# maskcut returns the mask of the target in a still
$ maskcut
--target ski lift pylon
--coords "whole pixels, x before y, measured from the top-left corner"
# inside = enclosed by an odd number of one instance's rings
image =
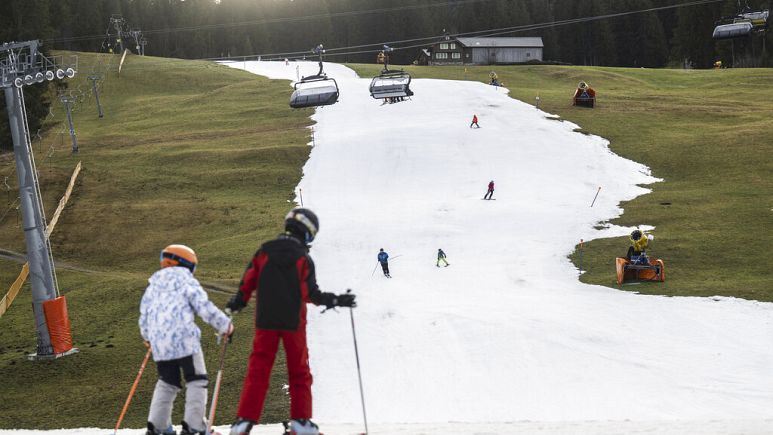
[[[378,59],[384,63],[384,68],[378,76],[374,77],[370,85],[370,94],[375,99],[400,99],[414,95],[410,89],[411,75],[403,70],[389,70],[388,65],[388,57],[387,52],[394,51],[391,47],[384,45],[384,50],[378,54]]]
[[[299,108],[325,106],[334,104],[338,101],[339,95],[339,89],[335,80],[326,76],[323,70],[322,54],[324,53],[324,46],[321,44],[311,50],[319,56],[319,72],[315,75],[304,77],[298,82],[294,83],[294,90],[290,98],[290,107],[295,108]]]

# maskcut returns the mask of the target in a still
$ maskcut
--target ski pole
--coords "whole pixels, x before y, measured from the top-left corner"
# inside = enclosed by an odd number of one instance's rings
[[[372,272],[371,276],[373,276],[377,267],[378,267],[379,261],[377,261]]]
[[[600,191],[601,190],[601,186],[599,186],[599,187],[590,207],[593,207]]]
[[[360,365],[358,353],[358,349],[353,314],[353,308],[350,308],[350,314],[353,336],[355,352],[358,374],[360,392],[362,405],[363,415],[365,427],[365,434],[368,435],[368,429],[364,396]]]
[[[214,424],[215,415],[218,401],[224,364],[224,360],[228,344],[231,340],[230,337],[222,336],[223,343],[220,355],[219,368],[218,370],[210,408],[208,422],[208,429],[207,433],[212,433],[212,428]]]
[[[152,352],[152,349],[149,347],[147,352],[142,363],[137,376],[132,386],[119,417],[114,430],[114,435],[116,434],[128,409],[139,382]]]

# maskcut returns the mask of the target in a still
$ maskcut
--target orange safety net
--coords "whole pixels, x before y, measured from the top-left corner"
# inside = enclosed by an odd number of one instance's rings
[[[70,325],[65,297],[61,296],[44,302],[43,303],[43,308],[53,348],[55,354],[59,354],[67,352],[72,349],[72,339]]]

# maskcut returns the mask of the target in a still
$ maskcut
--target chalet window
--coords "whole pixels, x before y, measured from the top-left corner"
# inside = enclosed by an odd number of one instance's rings
[[[447,59],[448,57],[448,53],[435,53],[436,59]]]
[[[449,44],[447,43],[441,43],[440,45],[440,49],[442,50],[446,50],[449,49]]]
[[[453,52],[452,55],[452,59],[460,59],[461,57],[461,53],[455,52]]]
[[[526,52],[526,57],[530,57],[531,52],[530,54],[530,52]]]
[[[449,46],[450,49],[456,49],[456,43],[450,43]]]

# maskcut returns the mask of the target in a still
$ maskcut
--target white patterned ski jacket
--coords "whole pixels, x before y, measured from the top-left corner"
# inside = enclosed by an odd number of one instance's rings
[[[181,358],[201,352],[200,338],[201,332],[194,322],[194,314],[198,315],[221,334],[226,333],[231,322],[228,317],[209,300],[207,294],[189,270],[183,267],[168,267],[155,272],[149,279],[149,285],[146,289],[141,301],[140,308],[139,327],[143,338],[150,342],[154,361],[163,361]]]

